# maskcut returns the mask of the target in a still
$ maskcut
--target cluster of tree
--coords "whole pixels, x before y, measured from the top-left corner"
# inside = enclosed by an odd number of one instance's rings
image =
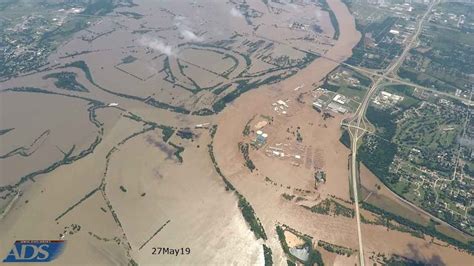
[[[247,200],[238,192],[236,193],[239,198],[239,200],[238,205],[241,211],[244,218],[249,225],[251,230],[255,235],[257,239],[261,238],[266,241],[267,237],[267,236],[263,227],[258,217],[256,217],[255,212],[253,208]]]
[[[340,34],[340,30],[337,18],[336,18],[335,14],[329,6],[327,2],[327,0],[319,0],[319,2],[322,8],[322,10],[327,11],[330,17],[330,20],[332,25],[334,29],[333,39],[336,40],[339,38]]]
[[[348,148],[350,148],[350,139],[349,132],[346,130],[344,130],[339,140],[342,144]]]
[[[378,177],[385,181],[390,177],[389,168],[397,151],[397,145],[391,142],[396,130],[395,116],[389,112],[369,106],[367,112],[367,119],[377,128],[377,132],[380,137],[368,136],[364,142],[364,144],[360,146],[358,152],[360,160]]]
[[[177,131],[176,135],[183,139],[193,139],[194,135],[194,133],[188,128],[184,128],[186,129],[181,129]]]
[[[322,240],[318,240],[318,245],[329,252],[334,253],[341,255],[346,255],[344,256],[350,257],[355,251],[349,248],[333,244],[330,243]]]
[[[273,265],[272,256],[272,252],[271,248],[263,244],[264,258],[264,265],[267,266],[271,266]]]
[[[185,148],[171,142],[168,143],[168,144],[174,147],[177,150],[174,153],[174,154],[177,158],[180,163],[184,162],[183,161],[183,157],[182,159],[181,153],[185,150]]]
[[[251,146],[247,143],[239,143],[238,145],[241,152],[242,153],[245,160],[245,165],[251,172],[256,169],[256,168],[252,160],[250,159],[249,154],[249,146]]]
[[[81,14],[86,15],[101,16],[106,14],[110,12],[114,9],[115,5],[113,0],[97,0],[88,2],[90,3]]]
[[[421,225],[410,220],[392,213],[386,211],[368,203],[362,201],[362,208],[379,215],[390,220],[393,220],[402,225],[412,228],[412,229],[437,238],[449,244],[453,245],[457,247],[465,250],[471,254],[474,254],[474,241],[470,241],[467,243],[458,240],[444,234],[436,230],[436,227],[431,224],[427,226]]]
[[[222,179],[226,186],[226,190],[236,191],[234,187],[230,182],[223,174],[218,165],[213,152],[213,147],[212,143],[208,145],[209,154],[213,163],[214,167],[216,171]]]
[[[332,199],[327,198],[329,199],[324,199],[323,201],[318,204],[313,206],[309,209],[313,212],[326,215],[334,215],[336,216],[341,215],[349,218],[353,218],[354,216],[354,210],[345,206],[342,204]]]
[[[210,144],[208,146],[210,156],[217,173],[221,176],[226,186],[226,190],[234,191],[238,198],[238,205],[244,218],[249,225],[252,232],[253,232],[257,239],[261,238],[266,241],[267,236],[263,227],[259,219],[255,214],[254,210],[250,204],[243,195],[239,193],[231,183],[224,175],[220,169],[215,158],[213,150],[213,145],[214,137],[217,131],[217,125],[213,125],[210,130],[210,134],[212,139]]]

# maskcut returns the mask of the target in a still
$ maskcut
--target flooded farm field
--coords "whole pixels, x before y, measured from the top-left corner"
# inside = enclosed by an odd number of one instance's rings
[[[326,263],[353,264],[358,263],[356,224],[349,192],[348,150],[339,140],[341,134],[340,123],[351,114],[333,114],[327,117],[312,108],[313,93],[324,77],[350,56],[361,35],[357,30],[354,19],[342,1],[327,1],[327,8],[315,1],[167,1],[135,0],[132,5],[117,5],[109,14],[91,17],[87,28],[77,32],[50,54],[45,67],[0,82],[1,113],[0,118],[0,230],[7,241],[12,242],[17,239],[65,239],[72,244],[55,263],[61,265],[73,263],[84,264],[262,264],[267,260],[265,249],[270,248],[274,265],[286,264],[287,257],[276,232],[276,226],[285,225],[309,237],[315,250],[319,250]],[[399,255],[426,261],[438,255],[446,264],[456,264],[473,257],[441,241],[434,242],[427,236],[414,236],[407,231],[389,230],[381,223],[369,222],[362,226],[367,248],[366,261],[376,262],[375,254]],[[189,254],[177,257],[153,255],[153,247],[189,247]],[[259,129],[269,135],[266,145],[256,149],[252,145]],[[348,256],[328,251],[328,245],[351,251]],[[323,173],[324,182],[315,183],[316,171]],[[367,219],[374,222],[381,217],[367,211]],[[8,253],[9,246],[1,245],[0,255]],[[328,9],[337,19],[337,27],[333,24]],[[38,222],[31,228],[31,220]]]

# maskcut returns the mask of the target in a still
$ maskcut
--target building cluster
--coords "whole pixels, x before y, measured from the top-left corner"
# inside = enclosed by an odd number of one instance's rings
[[[360,81],[356,78],[352,77],[352,73],[346,70],[342,70],[331,74],[329,76],[329,80],[338,83],[342,83],[346,84],[350,86],[356,86],[360,85]]]
[[[286,160],[284,159],[289,159],[291,160],[291,164],[295,166],[300,166],[303,162],[301,154],[303,154],[305,150],[306,147],[301,145],[296,144],[294,145],[286,143],[275,143],[277,144],[266,146],[265,154],[270,157],[275,158]]]
[[[265,148],[264,152],[268,157],[277,158],[283,160],[290,160],[292,165],[297,166],[302,164],[302,156],[305,152],[306,146],[299,143],[279,143],[269,144],[269,130],[265,129],[268,124],[268,120],[261,120],[263,121],[256,122],[253,127],[255,133],[252,138],[252,145],[258,149]]]
[[[415,4],[428,4],[432,1],[430,0],[405,0],[401,2],[399,1],[393,2],[395,1],[385,0],[367,0],[368,5],[369,4],[382,6],[389,7],[412,6],[410,5]]]
[[[196,124],[195,127],[197,129],[208,129],[210,127],[210,123],[203,123],[201,124]]]
[[[296,30],[306,30],[310,25],[305,24],[297,22],[294,22],[289,25],[290,30],[291,29]]]
[[[287,103],[288,102],[286,102],[282,100],[278,100],[277,102],[272,103],[273,109],[277,114],[280,114],[285,115],[289,113],[287,111],[289,107]]]
[[[415,108],[411,108],[404,112],[403,117],[394,122],[400,124],[422,118],[427,124],[421,122],[420,126],[427,125],[427,127],[411,134],[406,138],[395,140],[398,145],[397,152],[389,168],[389,173],[403,184],[408,184],[402,186],[406,197],[412,194],[418,198],[422,207],[431,213],[468,232],[474,232],[474,217],[469,213],[474,197],[472,190],[474,186],[474,180],[472,170],[469,166],[474,161],[471,155],[474,150],[474,129],[470,130],[470,123],[466,124],[466,128],[462,128],[468,112],[466,106],[449,100],[432,98],[433,103],[424,101]],[[435,137],[440,139],[430,143],[423,141]],[[378,95],[381,97],[394,98],[390,95]],[[450,142],[444,142],[451,138]],[[461,136],[459,132],[464,132]],[[435,130],[436,135],[432,134]]]
[[[471,24],[466,24],[466,16],[469,14],[456,14],[449,12],[444,12],[441,10],[435,10],[429,21],[437,24],[449,26],[457,28],[471,27],[470,28],[474,27],[474,24],[470,23]]]
[[[31,14],[0,22],[1,25],[0,30],[0,55],[0,76],[7,76],[29,71],[36,69],[42,66],[50,52],[55,48],[53,43],[57,38],[47,38],[48,35],[52,36],[61,35],[60,28],[67,20],[70,15],[74,15],[83,12],[84,8],[71,8],[55,10],[38,10]]]
[[[326,181],[326,174],[325,172],[321,170],[317,170],[314,174],[315,182],[318,183],[325,183]]]
[[[260,147],[266,144],[268,136],[268,134],[263,132],[262,130],[258,130],[256,133],[256,136],[255,141],[256,145]]]
[[[404,158],[396,157],[390,169],[402,180],[406,183],[412,184],[413,188],[417,188],[413,192],[415,196],[420,199],[422,207],[431,213],[466,231],[474,232],[474,217],[468,213],[471,206],[474,195],[472,191],[473,181],[469,176],[456,175],[454,179],[450,176],[443,175],[438,172],[423,166],[417,167],[417,171],[410,171],[402,167]],[[420,153],[414,150],[411,152],[415,157]],[[437,197],[434,190],[437,190]]]
[[[404,98],[405,97],[401,96],[387,92],[388,91],[381,91],[375,98],[373,101],[374,104],[380,107],[384,108],[393,106],[398,103],[402,101]]]
[[[348,108],[345,105],[348,103],[349,99],[343,95],[339,94],[335,94],[335,96],[326,101],[320,97],[313,102],[313,108],[319,112],[324,111],[330,111],[336,113],[344,114],[348,112]],[[327,92],[328,91],[322,88],[318,88],[319,91]]]

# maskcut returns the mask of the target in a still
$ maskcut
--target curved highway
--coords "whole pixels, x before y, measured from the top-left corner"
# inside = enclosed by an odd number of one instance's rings
[[[440,1],[436,0],[431,2],[426,11],[417,23],[416,29],[404,49],[401,55],[379,76],[375,77],[374,82],[367,92],[362,102],[356,111],[353,118],[348,122],[348,129],[351,140],[351,175],[353,194],[355,204],[359,250],[360,266],[365,266],[364,259],[363,243],[362,239],[360,218],[357,177],[357,149],[359,142],[367,130],[367,124],[365,114],[370,101],[370,100],[377,90],[381,82],[397,70],[402,63],[409,52],[414,46],[420,33],[422,32],[423,25],[430,13],[433,7]]]

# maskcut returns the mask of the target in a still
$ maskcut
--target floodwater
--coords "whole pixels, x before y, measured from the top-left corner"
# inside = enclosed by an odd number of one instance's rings
[[[198,131],[196,140],[190,141],[174,136],[169,140],[185,148],[182,165],[173,158],[173,149],[162,141],[162,132],[157,129],[131,138],[123,145],[117,144],[143,129],[143,124],[124,117],[129,111],[148,121],[176,127],[191,127],[198,123],[210,122],[219,125],[214,142],[214,151],[221,170],[252,205],[261,221],[269,238],[265,243],[272,248],[274,264],[287,263],[275,232],[275,225],[280,222],[311,236],[316,241],[320,239],[339,245],[356,248],[357,242],[355,219],[318,215],[282,198],[281,193],[296,193],[295,188],[314,191],[304,195],[311,203],[331,194],[347,200],[348,194],[347,150],[338,141],[340,116],[325,122],[310,108],[311,98],[305,96],[306,104],[296,104],[298,94],[307,92],[339,64],[332,60],[341,61],[351,56],[352,49],[361,38],[352,16],[342,1],[327,1],[339,21],[340,35],[337,41],[331,39],[333,32],[328,16],[315,7],[296,6],[254,19],[255,25],[248,25],[242,15],[233,11],[231,3],[207,1],[196,4],[191,1],[149,1],[137,1],[138,7],[122,9],[145,14],[142,20],[127,19],[121,16],[107,16],[94,22],[88,32],[79,32],[50,57],[51,62],[66,63],[79,60],[86,61],[99,88],[93,85],[79,69],[66,69],[78,74],[77,80],[89,89],[89,93],[73,93],[106,103],[117,102],[122,109],[110,108],[98,113],[98,120],[105,123],[103,140],[92,154],[76,162],[59,168],[22,188],[23,194],[0,224],[0,230],[10,242],[20,238],[54,239],[69,225],[76,223],[83,227],[82,231],[67,237],[75,248],[65,252],[57,264],[69,262],[123,264],[132,257],[140,263],[201,263],[230,264],[240,262],[244,264],[262,264],[261,240],[257,241],[240,213],[235,195],[226,190],[209,157],[207,146],[211,140],[206,130]],[[232,47],[239,63],[236,69],[241,70],[245,68],[240,54],[250,48],[243,43],[268,39],[283,43],[274,49],[274,54],[298,58],[304,54],[290,46],[322,53],[333,60],[319,58],[290,78],[274,85],[265,85],[244,94],[230,104],[218,116],[206,117],[179,114],[149,106],[142,101],[121,97],[117,92],[142,98],[153,97],[169,104],[189,108],[209,107],[217,96],[207,90],[196,94],[163,81],[164,72],[157,71],[165,65],[160,50],[169,51],[171,68],[179,75],[177,56],[181,53],[186,60],[193,64],[202,59],[190,49],[175,50],[186,36],[198,42],[209,42],[229,38],[236,32],[240,34]],[[296,126],[301,124],[305,144],[311,146],[319,165],[328,169],[328,182],[319,192],[314,190],[310,170],[291,171],[291,166],[272,162],[255,154],[250,155],[263,170],[251,173],[244,167],[237,143],[242,140],[242,129],[254,114],[272,115],[271,103],[279,99],[290,99]],[[89,123],[86,102],[76,102],[77,98],[62,101],[63,96],[55,96],[60,103],[38,98],[44,109],[40,114],[51,119],[35,122],[32,136],[19,135],[22,146],[41,132],[39,125],[50,128],[55,121],[69,129],[53,140],[58,143],[70,137],[78,146],[88,144],[96,129]],[[439,253],[445,263],[458,264],[469,259],[468,255],[447,247],[442,247],[397,231],[388,232],[381,226],[363,225],[368,258],[370,252],[413,254],[429,258]],[[294,17],[312,19],[314,15],[323,32],[312,42],[301,41],[306,32],[290,31],[287,27]],[[39,73],[0,84],[2,88],[35,84],[52,91],[66,93],[57,89]],[[152,246],[190,247],[193,255],[186,257],[156,257],[151,254]],[[11,97],[10,110],[20,106],[29,110],[21,118],[35,113],[33,95]],[[208,70],[228,69],[231,61],[213,55],[207,58]],[[274,186],[265,181],[264,172],[269,174],[281,167],[281,171],[274,179],[287,186]],[[348,258],[322,253],[336,263],[351,264],[358,262],[355,256]],[[258,61],[248,71],[252,73],[270,68],[270,62]],[[267,10],[262,1],[248,1],[259,13]],[[182,72],[190,76],[204,71],[193,66]],[[164,229],[141,250],[142,245],[166,222]],[[120,63],[129,54],[138,59],[128,66]],[[78,202],[77,206],[62,218],[52,223],[60,214]],[[53,149],[44,158],[60,158],[61,153]],[[105,184],[105,189],[85,199],[85,195]],[[281,119],[278,130],[285,130],[284,125],[290,119]],[[213,15],[209,16],[205,5],[213,5]],[[90,53],[64,57],[82,50]],[[146,29],[145,37],[132,32]],[[8,252],[8,247],[1,246],[0,254]],[[18,121],[9,117],[8,122],[17,125]],[[204,79],[199,83],[210,84],[215,83]],[[31,228],[31,220],[37,221],[35,228]],[[294,87],[305,85],[296,93]],[[114,218],[107,204],[114,208]],[[265,57],[263,52],[253,57]],[[119,226],[115,220],[116,216],[121,222]]]
[[[256,169],[263,168],[251,174],[245,166],[236,143],[243,141],[242,131],[247,121],[255,115],[274,115],[271,104],[279,99],[290,100],[293,106],[297,105],[296,100],[298,94],[312,90],[310,84],[317,83],[339,64],[324,58],[319,58],[310,65],[289,79],[272,86],[266,86],[250,92],[242,96],[226,109],[219,118],[219,127],[215,139],[215,152],[220,168],[236,187],[253,205],[267,232],[273,230],[276,223],[286,224],[299,231],[312,236],[315,241],[322,239],[335,244],[357,249],[357,239],[355,219],[349,219],[342,217],[330,217],[313,214],[292,203],[287,202],[281,197],[282,193],[296,193],[292,183],[287,183],[282,187],[269,184],[265,181],[265,177],[271,177],[271,168],[276,176],[286,174],[286,178],[281,177],[278,181],[301,180],[300,170],[294,170],[292,174],[286,170],[282,172],[278,170],[280,163],[273,161],[272,165],[258,165],[268,159],[260,159],[260,155],[250,155],[256,160]],[[380,252],[389,255],[393,253],[432,263],[439,262],[450,264],[460,264],[471,258],[467,253],[458,251],[451,247],[430,243],[429,236],[424,240],[396,231],[387,232],[386,227],[363,224],[362,228],[364,244],[366,248],[365,258],[368,263],[371,254]],[[360,39],[360,33],[356,31],[354,19],[344,4],[339,1],[327,1],[338,18],[340,29],[340,38],[328,52],[324,55],[334,60],[343,61],[352,55],[352,49]],[[349,192],[347,161],[348,150],[344,148],[347,152],[340,152],[340,156],[336,160],[327,155],[332,151],[325,151],[326,156],[322,155],[327,166],[338,165],[345,171],[333,177],[328,174],[328,179],[332,178],[338,180],[338,184],[328,185],[321,194],[338,195]],[[335,123],[327,128],[316,128],[321,131],[334,129],[334,133],[330,133],[334,142],[342,146],[338,141],[340,134],[336,134],[339,125]],[[296,123],[313,122],[317,124],[319,120],[303,115],[303,110],[298,110],[298,118]],[[312,189],[312,183],[308,177],[305,189]],[[303,84],[306,85],[296,93],[294,88]],[[357,258],[351,257],[352,261],[343,263],[357,263]],[[336,150],[335,146],[323,148]],[[273,250],[279,247],[270,245]],[[313,112],[313,116],[318,116],[317,112]],[[310,105],[302,108],[311,109]],[[308,143],[303,140],[303,144],[312,145]],[[286,131],[286,127],[279,130]],[[286,188],[287,184],[293,187]]]

